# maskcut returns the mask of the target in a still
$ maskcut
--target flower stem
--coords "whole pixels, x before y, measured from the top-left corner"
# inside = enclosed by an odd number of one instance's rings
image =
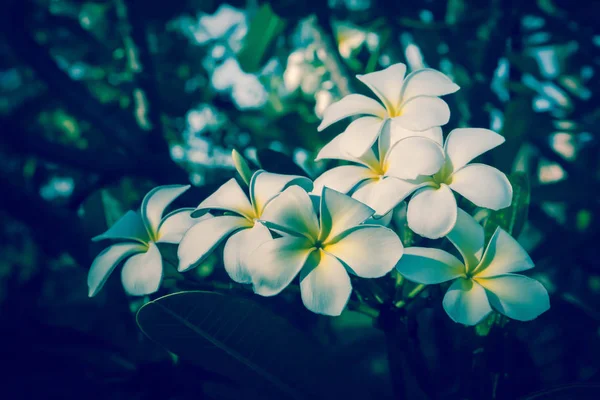
[[[408,304],[426,288],[426,285],[423,284],[419,284],[413,288],[408,294],[405,299],[400,300],[394,303],[395,307],[398,308],[402,308]]]
[[[362,314],[366,315],[374,319],[378,318],[380,313],[378,310],[364,303],[356,302],[354,302],[349,304],[351,310],[355,311]]]

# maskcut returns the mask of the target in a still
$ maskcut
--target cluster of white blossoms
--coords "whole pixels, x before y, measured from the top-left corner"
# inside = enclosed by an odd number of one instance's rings
[[[316,159],[336,159],[353,163],[328,170],[313,182],[306,177],[271,173],[261,170],[251,174],[244,160],[234,150],[234,160],[247,191],[233,178],[193,209],[177,210],[163,217],[164,209],[190,186],[162,186],[151,191],[144,199],[139,213],[130,211],[105,233],[95,238],[119,240],[97,256],[89,272],[88,283],[90,297],[98,292],[113,269],[126,259],[122,272],[122,283],[130,295],[145,295],[158,291],[163,275],[163,261],[156,243],[178,243],[179,272],[184,272],[199,265],[224,241],[223,261],[226,272],[235,282],[252,285],[254,292],[263,296],[275,296],[290,285],[298,274],[302,301],[310,311],[327,315],[340,315],[352,295],[351,274],[365,279],[382,277],[393,269],[410,281],[428,285],[452,281],[443,301],[444,309],[454,321],[468,325],[477,324],[494,310],[516,320],[532,320],[549,308],[548,293],[538,281],[515,273],[533,268],[533,262],[515,239],[499,228],[485,247],[483,228],[469,214],[458,208],[454,191],[480,207],[497,210],[511,205],[512,187],[504,174],[493,167],[470,162],[483,153],[503,143],[503,137],[487,129],[461,128],[450,131],[444,142],[441,127],[449,121],[450,107],[439,97],[456,91],[460,88],[443,74],[431,69],[422,69],[405,76],[406,65],[396,64],[384,70],[356,77],[373,91],[381,102],[359,94],[348,95],[326,109],[319,131],[348,116],[360,116],[320,151]],[[386,226],[394,209],[408,197],[407,224],[414,232],[431,239],[446,237],[457,249],[464,261],[441,249],[417,247],[404,248],[397,234]]]

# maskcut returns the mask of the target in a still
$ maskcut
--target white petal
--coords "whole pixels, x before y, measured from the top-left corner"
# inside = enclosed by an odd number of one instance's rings
[[[404,179],[415,179],[421,175],[434,175],[440,170],[445,161],[443,149],[439,144],[432,140],[422,137],[415,136],[403,139],[394,144],[387,155],[386,162],[386,175]]]
[[[355,157],[349,155],[342,147],[342,143],[344,140],[345,131],[339,134],[321,148],[314,161],[319,161],[325,159],[336,159],[340,160],[356,162]]]
[[[476,220],[463,210],[459,208],[458,211],[456,224],[447,236],[450,241],[459,251],[464,259],[468,271],[473,271],[478,265],[483,253],[484,247],[484,232],[483,228]]]
[[[343,153],[345,152],[354,157],[359,157],[372,147],[375,142],[385,121],[378,117],[363,117],[353,121],[339,137],[337,144]]]
[[[135,254],[145,252],[147,247],[138,243],[118,243],[107,248],[100,253],[94,260],[89,271],[87,280],[89,291],[88,293],[89,297],[93,297],[101,290],[109,276],[117,265],[126,258]]]
[[[441,96],[453,93],[460,89],[460,87],[454,83],[444,74],[434,69],[426,68],[414,71],[406,77],[402,91],[402,101],[405,102],[414,97],[425,95],[426,96]]]
[[[317,266],[307,266],[302,269],[300,287],[302,300],[307,309],[316,313],[332,316],[340,315],[349,300],[352,289],[350,279],[347,272],[342,264],[333,256],[325,253],[321,251],[319,260]],[[314,252],[311,258],[315,258],[318,253]]]
[[[353,115],[370,115],[382,117],[386,115],[386,111],[384,107],[375,100],[363,95],[357,94],[351,94],[332,104],[324,111],[324,115],[321,123],[318,128],[318,131],[321,131],[330,125],[340,120]]]
[[[261,221],[265,222],[267,227],[298,236],[317,238],[319,233],[319,226],[315,210],[311,199],[305,190],[297,186],[291,186],[285,190],[268,204],[261,217]]]
[[[489,300],[493,308],[505,315],[513,319],[521,321],[528,321],[534,319],[550,308],[549,296],[547,291],[541,283],[531,278],[520,275],[507,274],[491,278],[481,279],[477,278],[477,282],[487,290]]]
[[[386,214],[380,217],[378,217],[374,216],[367,219],[363,224],[366,225],[377,225],[387,227],[391,222],[393,218],[393,211],[391,211]]]
[[[335,159],[357,163],[361,164],[367,167],[379,166],[379,160],[373,151],[370,148],[359,157],[355,157],[349,154],[343,147],[344,133],[343,133],[335,137],[322,148],[315,159],[317,161],[324,159]]]
[[[267,172],[263,170],[258,170],[252,177],[250,184],[250,196],[257,216],[260,216],[266,205],[271,200],[286,188],[293,185],[297,185],[308,191],[312,190],[313,184],[311,180],[305,177],[294,175],[286,175]]]
[[[400,115],[393,120],[406,129],[417,131],[422,131],[427,130],[433,127],[445,125],[449,121],[450,115],[450,110],[446,102],[437,97],[421,96],[413,98],[405,103],[402,107]]]
[[[378,142],[379,148],[379,153],[384,159],[389,150],[394,144],[403,139],[414,136],[423,137],[433,140],[441,146],[443,145],[443,138],[442,129],[439,127],[435,127],[422,131],[415,131],[403,128],[395,119],[389,119],[389,129],[382,129]]]
[[[321,195],[320,194],[325,186],[326,187],[333,189],[342,193],[346,193],[350,191],[362,182],[368,179],[374,178],[375,174],[369,169],[362,166],[348,165],[333,168],[325,172],[314,181],[314,186],[313,193]]]
[[[376,225],[362,225],[353,228],[345,232],[332,244],[327,244],[324,249],[326,252],[335,256],[340,260],[358,276],[365,278],[375,278],[383,276],[392,270],[403,254],[403,245],[396,233],[390,229]]]
[[[505,141],[504,137],[488,129],[478,128],[458,128],[451,131],[446,138],[445,147],[446,154],[452,165],[455,172],[478,156],[500,145]]]
[[[483,255],[480,265],[475,272],[477,277],[491,277],[508,273],[524,271],[533,268],[534,264],[530,257],[520,244],[503,229],[497,228],[489,242],[487,247]]]
[[[402,180],[390,177],[380,180],[372,180],[363,184],[353,193],[352,197],[362,202],[375,210],[377,218],[388,213],[414,191],[423,186],[427,185],[427,182]]]
[[[140,214],[134,211],[128,211],[105,232],[93,238],[92,241],[98,241],[106,239],[115,239],[134,240],[145,243],[149,240],[148,234]]]
[[[160,186],[153,189],[144,197],[141,207],[141,216],[147,229],[152,237],[156,234],[165,209],[178,197],[190,188],[190,185],[168,185],[166,186]]]
[[[413,231],[422,236],[432,239],[440,238],[448,234],[454,226],[457,218],[457,207],[454,195],[447,185],[442,184],[439,189],[435,189],[427,187],[422,189],[415,193],[408,204],[407,215],[408,225]]]
[[[458,323],[469,325],[475,325],[483,320],[492,310],[485,289],[476,282],[470,279],[459,278],[453,282],[443,299],[443,305],[445,310],[452,320]]]
[[[320,205],[320,231],[319,240],[325,243],[335,239],[341,233],[362,223],[374,214],[374,210],[357,200],[329,188],[324,188],[321,198]]]
[[[182,272],[196,266],[218,246],[218,244],[236,230],[252,227],[252,223],[245,218],[234,216],[218,216],[220,217],[209,218],[199,222],[190,228],[185,234],[178,247],[178,251],[179,265],[178,270]]]
[[[212,194],[199,204],[195,211],[211,209],[229,211],[251,218],[255,216],[252,206],[246,194],[234,178],[232,178],[221,186]]]
[[[356,76],[359,80],[370,88],[382,102],[390,112],[396,109],[400,102],[404,78],[406,71],[406,64],[398,63],[390,66],[383,70],[374,72],[368,74]]]
[[[195,224],[205,219],[213,217],[212,215],[207,213],[198,218],[192,218],[193,208],[186,208],[173,211],[164,218],[159,226],[156,243],[165,243],[178,244],[182,239],[185,233]]]
[[[493,167],[482,164],[470,164],[451,175],[451,179],[450,188],[478,206],[494,210],[498,210],[507,207],[511,205],[513,192],[511,184],[504,173]]]
[[[147,252],[130,257],[125,263],[121,272],[122,283],[126,291],[129,295],[138,296],[148,295],[157,291],[162,280],[163,273],[162,258],[158,248],[155,243],[150,242]]]
[[[251,272],[248,267],[248,261],[251,253],[264,243],[272,239],[270,232],[262,223],[255,223],[254,227],[248,229],[244,229],[233,234],[227,241],[224,248],[223,259],[225,270],[233,281],[240,283],[252,283],[252,278]]]
[[[397,271],[407,279],[411,281],[423,284],[437,284],[451,280],[465,275],[465,267],[456,257],[442,250],[433,248],[413,247],[409,247],[404,250],[404,254],[396,266]]]
[[[311,247],[312,243],[305,238],[301,238],[290,236],[285,236],[264,243],[249,255],[247,262],[248,268],[252,273],[252,282],[255,293],[264,296],[272,296],[277,294],[287,287],[302,268],[313,251]]]

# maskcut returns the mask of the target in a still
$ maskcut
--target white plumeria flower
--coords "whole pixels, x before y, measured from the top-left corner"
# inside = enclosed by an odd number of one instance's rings
[[[365,115],[351,123],[346,130],[335,139],[346,152],[355,157],[360,156],[374,144],[384,121],[390,118],[392,131],[396,130],[423,131],[444,125],[449,121],[450,113],[448,105],[438,97],[458,91],[459,87],[441,72],[431,69],[422,69],[414,71],[405,77],[406,65],[399,62],[383,70],[363,75],[357,75],[358,79],[372,90],[382,103],[360,94],[350,94],[329,106],[325,111],[323,119],[318,128],[319,131],[340,120],[353,115]],[[328,144],[321,150],[327,152]]]
[[[335,316],[341,314],[349,299],[352,288],[348,271],[363,278],[376,278],[387,274],[395,265],[403,254],[403,246],[397,235],[390,229],[377,225],[367,225],[361,224],[373,214],[373,210],[348,196],[326,188],[320,199],[320,219],[318,219],[312,200],[304,190],[292,185],[271,202],[261,218],[268,227],[284,235],[279,238],[268,241],[251,253],[247,262],[253,273],[252,280],[255,292],[264,296],[273,296],[282,291],[300,273],[300,289],[303,302],[308,309],[316,313]]]
[[[380,137],[377,142],[377,152],[369,149],[358,157],[351,156],[340,147],[339,136],[332,141],[327,147],[326,152],[321,151],[320,158],[335,159],[352,162],[356,165],[346,165],[333,168],[325,172],[314,181],[314,194],[319,195],[325,186],[343,193],[351,193],[352,197],[362,202],[375,210],[375,216],[379,218],[386,215],[391,217],[390,211],[414,190],[413,185],[394,178],[415,178],[421,174],[435,174],[439,168],[436,155],[443,139],[441,128],[433,128],[426,132],[414,132],[402,130],[391,130],[391,121],[387,120],[383,125]]]
[[[245,262],[248,258],[248,254],[261,244],[272,239],[269,230],[259,220],[271,201],[283,190],[290,185],[299,185],[307,189],[312,188],[312,180],[299,176],[270,173],[260,169],[252,175],[249,185],[249,198],[234,178],[225,183],[197,207],[195,211],[214,210],[219,210],[227,212],[222,216],[218,216],[200,222],[187,232],[180,244],[178,250],[179,265],[178,269],[182,272],[196,266],[216,248],[223,240],[227,239],[224,249],[223,261],[226,271],[233,280],[239,283],[250,283],[252,278]]]
[[[396,142],[385,154],[382,165],[384,174],[375,175],[357,166],[344,166],[335,168],[325,173],[315,181],[316,191],[321,186],[339,187],[346,190],[350,190],[360,184],[352,196],[374,208],[380,216],[386,213],[411,194],[415,192],[408,204],[407,217],[409,227],[418,234],[433,239],[442,237],[452,230],[456,221],[458,208],[453,191],[457,192],[477,206],[495,210],[508,207],[512,200],[512,187],[505,174],[495,168],[482,164],[468,164],[471,160],[503,143],[505,138],[489,129],[473,128],[459,128],[451,131],[446,139],[444,147],[440,146],[440,140],[420,137],[408,137]],[[359,161],[346,156],[345,160],[365,163],[366,157],[372,157],[368,151]],[[387,137],[385,128],[379,141]],[[381,179],[386,177],[392,177],[395,179]]]
[[[478,163],[468,164],[476,157],[504,143],[504,137],[488,129],[476,128],[456,128],[448,134],[443,148],[437,145],[428,146],[428,150],[437,149],[426,154],[409,154],[404,151],[407,147],[398,147],[398,153],[391,156],[409,159],[423,155],[429,158],[428,167],[438,166],[437,171],[429,177],[429,171],[420,173],[421,177],[414,175],[408,179],[401,179],[407,186],[408,194],[415,192],[408,204],[407,214],[408,226],[416,233],[432,239],[443,237],[451,231],[456,223],[458,210],[455,195],[451,192],[455,191],[479,207],[497,210],[510,206],[513,192],[511,185],[505,174],[493,167]]]
[[[156,243],[165,243],[178,244],[185,232],[199,220],[191,217],[194,208],[177,209],[163,217],[164,210],[178,197],[189,189],[190,185],[170,185],[157,187],[149,192],[143,199],[140,212],[129,211],[104,233],[91,239],[95,241],[110,239],[124,241],[110,246],[103,251],[95,258],[89,271],[88,277],[89,297],[95,296],[101,289],[112,272],[123,260],[127,259],[123,267],[121,276],[123,286],[128,294],[138,296],[154,293],[158,290],[163,276],[163,267],[162,258]],[[203,219],[210,218],[207,214]]]
[[[470,215],[459,209],[458,219],[455,227],[447,236],[463,257],[463,263],[447,252],[438,249],[415,247],[405,249],[405,253],[396,268],[400,274],[412,281],[424,284],[437,284],[454,279],[443,300],[443,306],[449,316],[456,322],[468,325],[475,325],[484,319],[493,309],[515,320],[527,321],[535,318],[550,308],[548,293],[541,283],[531,278],[514,273],[534,268],[534,264],[526,252],[519,243],[501,228],[497,228],[484,252],[484,230]]]

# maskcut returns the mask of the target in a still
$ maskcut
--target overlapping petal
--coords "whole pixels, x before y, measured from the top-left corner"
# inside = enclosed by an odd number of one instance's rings
[[[308,258],[314,249],[311,248],[312,244],[307,238],[301,237],[285,236],[264,243],[251,253],[247,260],[248,268],[251,272],[253,286],[255,293],[264,296],[272,296],[277,294],[287,287],[306,263]]]
[[[389,151],[385,161],[386,167],[386,175],[404,179],[415,179],[421,175],[433,175],[438,172],[443,165],[445,161],[443,150],[441,146],[433,140],[423,137],[413,136],[401,140],[395,143]]]
[[[398,262],[396,266],[397,271],[403,276],[411,281],[423,284],[437,284],[461,277],[465,277],[465,266],[454,256],[442,250],[432,248],[414,247],[409,247],[404,250],[404,254]]]
[[[311,180],[305,177],[296,175],[286,175],[267,172],[263,170],[259,170],[253,175],[249,185],[250,196],[256,215],[260,216],[266,205],[271,200],[287,187],[293,185],[297,185],[308,191],[312,190],[313,184]]]
[[[372,170],[363,166],[351,165],[346,165],[327,170],[314,181],[314,187],[313,192],[320,195],[324,187],[328,187],[342,193],[347,193],[357,186],[362,182],[366,180],[375,178],[376,176]]]
[[[483,255],[480,265],[474,272],[478,277],[492,277],[509,273],[519,272],[533,268],[534,264],[529,255],[516,240],[501,228],[497,228],[492,237]]]
[[[405,129],[416,131],[424,131],[436,126],[441,126],[447,124],[450,118],[450,110],[446,102],[437,97],[423,96],[417,96],[404,103],[402,107],[402,113],[398,116],[394,118],[394,122],[396,122]]]
[[[415,131],[407,129],[401,126],[395,119],[390,119],[390,137],[389,141],[388,146],[383,148],[383,152],[381,149],[379,154],[386,154],[387,150],[392,145],[400,140],[410,137],[414,136],[418,136],[427,138],[433,140],[441,146],[443,145],[443,135],[442,128],[437,126],[428,129],[423,131]]]
[[[385,121],[378,117],[365,116],[358,119],[349,124],[345,131],[338,136],[338,144],[343,151],[354,157],[359,157],[367,151],[376,141],[382,127]]]
[[[512,187],[505,174],[495,168],[482,164],[470,164],[456,172],[451,176],[450,188],[480,207],[488,208],[494,210],[498,210],[510,206],[512,199]]]
[[[453,167],[453,170],[456,171],[464,166],[478,156],[500,145],[505,141],[504,137],[488,129],[478,128],[458,128],[451,131],[446,138],[445,149],[447,156]]]
[[[127,260],[124,265],[121,272],[121,278],[124,289],[129,295],[136,296],[141,296],[150,294],[156,292],[160,286],[162,280],[163,272],[162,258],[158,248],[155,243],[151,242],[148,245],[148,250],[144,253],[134,255]]]
[[[157,232],[165,209],[178,197],[190,188],[190,185],[168,185],[166,186],[160,186],[153,189],[144,197],[141,207],[141,216],[150,236],[153,237]]]
[[[481,279],[477,278],[476,281],[487,290],[489,300],[493,308],[510,318],[521,321],[528,321],[534,319],[550,308],[549,297],[547,291],[541,283],[531,278],[520,275],[512,274],[508,274],[495,277]]]
[[[232,178],[221,186],[212,194],[199,204],[194,213],[195,216],[200,211],[211,209],[227,211],[233,212],[251,219],[254,217],[254,210],[246,194],[234,178]]]
[[[465,262],[468,271],[473,271],[478,265],[482,257],[484,249],[484,232],[483,228],[476,220],[463,210],[459,208],[456,223],[453,229],[448,233],[447,237],[450,241],[458,250],[461,254]]]
[[[220,217],[209,218],[197,223],[187,231],[178,247],[178,251],[179,265],[178,270],[181,272],[186,271],[199,263],[215,249],[219,244],[223,240],[236,230],[253,227],[253,223],[242,217],[232,216],[218,216]]]
[[[134,211],[128,211],[105,232],[93,238],[92,241],[98,241],[107,239],[118,240],[132,240],[145,243],[149,240],[148,232],[146,229],[140,214]]]
[[[453,193],[447,185],[443,184],[437,189],[426,187],[421,189],[415,193],[408,204],[407,217],[409,227],[415,232],[422,236],[433,239],[439,238],[448,234],[454,226],[457,218],[457,207],[456,200]]]
[[[321,198],[320,205],[320,227],[319,240],[325,244],[336,238],[341,233],[353,227],[362,223],[374,214],[374,210],[361,202],[329,188],[324,188]]]
[[[212,215],[207,213],[198,218],[193,218],[192,216],[193,208],[186,208],[173,211],[164,217],[158,228],[157,238],[156,243],[165,243],[178,244],[182,239],[184,235],[193,225],[202,220],[213,217]]]
[[[393,113],[394,111],[400,103],[406,69],[406,64],[398,63],[390,66],[380,71],[376,71],[371,73],[356,76],[360,81],[369,87],[386,107],[389,113]]]
[[[356,226],[346,231],[332,244],[326,245],[325,250],[328,253],[333,255],[343,262],[355,275],[365,278],[375,278],[380,277],[391,271],[402,256],[403,252],[403,245],[396,233],[390,229],[377,225],[363,225]]]
[[[417,96],[441,96],[453,93],[460,89],[460,87],[454,83],[444,74],[436,70],[428,68],[425,68],[411,72],[406,78],[402,90],[402,101],[405,102]]]
[[[246,261],[249,260],[251,253],[264,243],[273,239],[268,229],[262,223],[256,223],[252,228],[243,229],[233,234],[227,241],[224,248],[223,257],[224,266],[226,271],[233,281],[240,283],[252,283],[252,275],[250,270]]]
[[[374,180],[363,183],[353,194],[352,197],[362,202],[375,210],[376,217],[380,217],[388,213],[408,196],[421,187],[426,186],[430,183],[417,180],[402,180],[390,177],[380,180]]]
[[[311,264],[302,269],[300,281],[301,297],[306,308],[316,313],[332,316],[340,315],[348,302],[352,289],[350,279],[347,272],[342,264],[337,258],[322,251],[320,252],[314,252],[311,256]],[[314,265],[318,260],[318,264]]]
[[[119,243],[108,247],[99,254],[94,260],[89,271],[87,280],[89,291],[88,293],[89,297],[93,297],[101,290],[109,276],[117,265],[126,258],[136,254],[145,252],[147,250],[146,246],[139,243]]]
[[[330,105],[325,111],[321,122],[318,129],[320,131],[326,128],[330,125],[344,118],[355,115],[371,115],[383,118],[386,114],[386,110],[380,103],[373,99],[363,95],[357,94],[351,94]]]
[[[448,290],[443,300],[443,307],[453,321],[467,325],[474,325],[482,321],[492,310],[485,289],[476,282],[470,279],[458,278],[453,283]]]
[[[317,239],[319,232],[319,225],[312,201],[306,191],[297,186],[291,186],[283,191],[281,194],[271,201],[262,214],[261,219],[268,227],[279,231],[298,236],[303,236]]]

